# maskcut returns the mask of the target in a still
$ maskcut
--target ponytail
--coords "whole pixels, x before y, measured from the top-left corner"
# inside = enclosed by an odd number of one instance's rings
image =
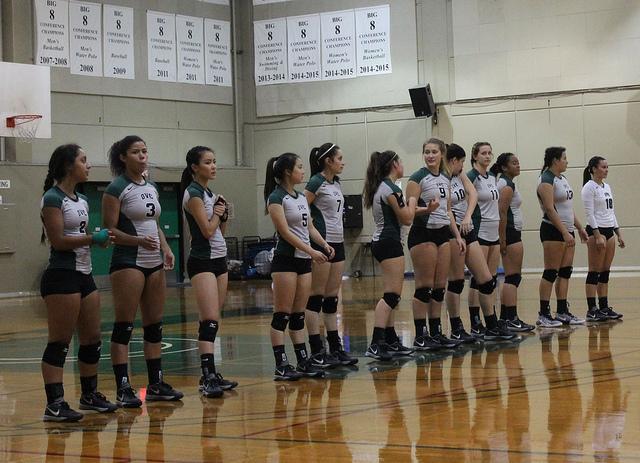
[[[597,167],[601,161],[607,160],[603,156],[595,156],[591,157],[586,168],[584,169],[583,174],[583,186],[590,180],[592,179],[593,169]]]
[[[374,197],[378,187],[383,180],[385,178],[390,174],[394,161],[398,160],[399,158],[396,152],[389,150],[381,152],[374,152],[371,154],[369,163],[367,167],[363,193],[364,206],[369,210],[373,205]]]
[[[326,160],[334,157],[340,149],[340,147],[333,143],[329,142],[317,147],[312,148],[309,158],[311,172],[311,176],[312,176],[323,171],[325,167]]]
[[[490,170],[497,178],[499,174],[503,174],[503,170],[507,165],[509,161],[514,154],[509,152],[505,152],[500,154],[493,165],[491,166]]]
[[[180,191],[183,195],[185,193],[184,192],[191,183],[193,180],[193,172],[191,168],[192,167],[186,167],[183,171],[181,176],[180,187]]]
[[[544,161],[541,172],[542,174],[546,169],[550,168],[554,159],[558,160],[561,159],[562,155],[567,149],[563,147],[549,147],[545,150]]]
[[[264,189],[263,193],[265,204],[265,214],[268,214],[267,206],[267,202],[270,195],[283,180],[284,180],[286,171],[292,172],[299,158],[298,154],[290,153],[284,153],[279,156],[270,158],[267,163],[266,167]]]

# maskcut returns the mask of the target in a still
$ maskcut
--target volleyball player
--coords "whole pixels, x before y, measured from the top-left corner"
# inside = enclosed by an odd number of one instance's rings
[[[208,187],[208,183],[216,178],[216,158],[212,149],[202,146],[195,146],[189,150],[186,156],[187,165],[182,174],[181,189],[184,193],[182,205],[191,235],[191,244],[187,266],[188,275],[195,291],[199,314],[198,341],[202,374],[199,389],[203,396],[210,398],[221,397],[224,391],[237,387],[237,382],[224,379],[222,375],[216,371],[214,355],[214,345],[219,327],[221,308],[226,297],[228,281],[227,258],[227,249],[223,233],[228,217],[226,202],[222,196],[214,194]]]
[[[517,311],[517,293],[521,280],[521,276],[523,256],[523,246],[521,236],[523,224],[523,217],[521,207],[522,201],[519,190],[517,190],[514,180],[520,173],[520,166],[518,157],[512,153],[501,153],[491,168],[491,172],[498,178],[497,187],[500,193],[499,206],[500,219],[499,226],[499,242],[505,276],[501,297],[500,319],[505,320],[507,329],[516,332],[527,332],[533,330],[536,326],[523,322],[519,317]]]
[[[545,150],[544,163],[538,182],[537,195],[544,214],[540,228],[540,239],[543,245],[544,259],[544,271],[539,285],[540,307],[539,316],[536,324],[541,327],[557,327],[563,324],[570,325],[584,324],[585,320],[575,316],[569,310],[567,298],[569,280],[573,269],[572,265],[575,251],[575,231],[577,228],[581,241],[586,242],[588,237],[574,213],[573,204],[573,191],[564,174],[568,165],[565,147],[550,147]],[[555,319],[552,317],[549,304],[551,293],[554,283],[557,301],[557,314]]]
[[[451,253],[465,254],[466,247],[455,224],[450,205],[450,180],[445,161],[446,147],[443,141],[436,138],[431,138],[423,144],[422,153],[425,165],[411,176],[407,185],[407,198],[413,198],[417,204],[414,221],[408,236],[408,245],[415,273],[415,289],[413,301],[413,311],[416,336],[413,346],[415,350],[430,350],[436,348],[449,348],[458,346],[462,341],[447,338],[442,332],[441,321],[441,310],[450,265]],[[456,244],[454,248],[450,248],[450,239]],[[428,315],[429,331],[425,325]]]
[[[43,417],[43,421],[73,422],[82,419],[82,414],[72,409],[64,399],[63,368],[73,333],[77,330],[79,347],[77,355],[81,386],[80,409],[102,412],[113,412],[118,408],[97,390],[97,373],[101,344],[100,321],[100,299],[92,274],[90,246],[96,244],[107,246],[114,236],[106,229],[90,235],[86,232],[89,221],[88,198],[76,192],[76,186],[88,180],[90,165],[84,151],[76,144],[58,146],[51,155],[41,203],[41,217],[50,247],[49,263],[41,279],[41,294],[46,304],[48,324],[48,342],[43,355],[41,366],[47,400],[47,404]],[[42,241],[46,238],[43,232]]]
[[[306,308],[306,323],[311,351],[311,363],[317,367],[326,368],[337,365],[354,365],[359,361],[345,351],[338,333],[337,318],[338,295],[341,288],[345,257],[343,223],[344,200],[339,177],[344,168],[343,152],[335,143],[326,143],[312,149],[310,155],[311,177],[305,188],[304,194],[310,206],[311,214],[315,228],[334,250],[334,257],[325,263],[312,262],[312,282],[311,291]],[[319,314],[321,310],[324,315],[324,322],[326,329],[330,355],[326,355],[320,335],[320,325]],[[322,251],[318,245],[311,243],[314,249]]]
[[[376,305],[372,341],[364,355],[379,360],[390,360],[393,355],[410,355],[413,350],[402,345],[395,331],[393,311],[400,301],[404,277],[404,254],[401,239],[401,225],[410,225],[414,217],[417,199],[411,198],[405,203],[402,190],[394,183],[403,176],[403,166],[399,157],[393,150],[372,153],[367,169],[363,194],[363,200],[366,208],[372,209],[375,226],[371,247],[374,257],[380,264],[383,274],[383,296]]]
[[[165,297],[165,271],[174,267],[174,256],[158,223],[161,210],[156,185],[146,180],[143,174],[148,167],[148,151],[145,142],[138,136],[130,135],[114,143],[109,151],[110,167],[115,178],[106,188],[102,203],[102,213],[105,226],[115,234],[115,244],[110,267],[110,276],[113,294],[115,320],[111,338],[111,355],[117,390],[117,404],[123,407],[140,407],[142,403],[131,385],[128,370],[128,347],[138,306],[141,310],[144,344],[144,355],[146,360],[148,376],[148,385],[146,389],[146,401],[172,401],[181,399],[184,395],[163,381],[161,363],[162,322]]]
[[[617,312],[609,305],[608,296],[608,286],[610,269],[615,253],[615,243],[614,234],[618,239],[618,244],[622,249],[626,246],[615,215],[613,196],[611,188],[604,180],[608,177],[608,163],[606,159],[600,156],[592,156],[583,172],[583,186],[581,194],[587,220],[586,232],[589,237],[587,241],[588,253],[588,271],[585,288],[587,300],[587,320],[598,321],[622,318],[622,314]],[[596,307],[596,295],[599,299]]]
[[[278,237],[271,268],[273,284],[274,312],[271,325],[271,340],[276,364],[274,379],[294,381],[303,376],[320,377],[324,375],[323,371],[312,364],[308,355],[304,339],[305,308],[307,304],[311,287],[311,262],[324,263],[333,258],[334,250],[323,238],[313,225],[306,197],[294,187],[304,180],[304,171],[301,159],[294,153],[286,153],[270,159],[267,164],[264,191],[266,209],[275,227]],[[289,364],[284,345],[284,332],[288,326],[297,361],[296,369]],[[320,246],[324,252],[313,249],[310,244],[310,239]]]

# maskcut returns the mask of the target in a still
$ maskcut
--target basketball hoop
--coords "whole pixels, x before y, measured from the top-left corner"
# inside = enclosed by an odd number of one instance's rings
[[[18,115],[10,116],[6,118],[6,127],[12,129],[14,136],[24,143],[31,143],[33,140],[43,116],[38,114],[20,114]]]

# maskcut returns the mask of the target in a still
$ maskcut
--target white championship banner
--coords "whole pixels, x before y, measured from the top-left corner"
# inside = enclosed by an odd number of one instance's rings
[[[279,18],[268,20],[254,22],[254,41],[255,83],[257,86],[283,83],[287,81],[287,41],[286,18]]]
[[[355,16],[356,21],[357,73],[358,76],[365,76],[392,73],[390,46],[390,11],[389,4],[375,7],[355,9]]]
[[[175,82],[177,79],[175,15],[151,11],[147,11],[147,33],[148,79],[156,81]]]
[[[203,18],[187,16],[176,15],[177,46],[178,48],[178,82],[205,85],[204,41]]]
[[[104,76],[109,77],[125,79],[135,79],[135,72],[133,24],[133,8],[117,6],[105,4],[103,6],[103,32]]]
[[[322,80],[329,80],[355,78],[357,65],[356,58],[355,16],[353,10],[347,10],[345,11],[329,12],[321,14],[322,58]]]
[[[68,0],[34,0],[35,12],[36,54],[35,64],[57,67],[69,67],[69,25]]]
[[[102,65],[103,61],[102,50],[102,5],[96,3],[78,2],[70,1],[69,6],[70,42],[70,73],[79,75],[96,76],[101,77],[103,74]]]
[[[227,86],[232,86],[230,22],[205,18],[204,22],[205,38],[205,76],[206,84],[210,85]]]
[[[301,16],[287,17],[288,61],[288,78],[289,82],[308,82],[321,80],[321,59],[320,36],[320,16],[317,14]]]

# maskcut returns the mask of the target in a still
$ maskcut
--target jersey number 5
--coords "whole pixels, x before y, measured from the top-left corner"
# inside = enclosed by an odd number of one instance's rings
[[[155,215],[155,213],[156,207],[154,203],[148,203],[144,206],[148,209],[148,212],[146,214],[147,217],[154,217]]]
[[[303,213],[302,216],[302,223],[304,227],[307,227],[308,225],[308,215],[307,213]]]

